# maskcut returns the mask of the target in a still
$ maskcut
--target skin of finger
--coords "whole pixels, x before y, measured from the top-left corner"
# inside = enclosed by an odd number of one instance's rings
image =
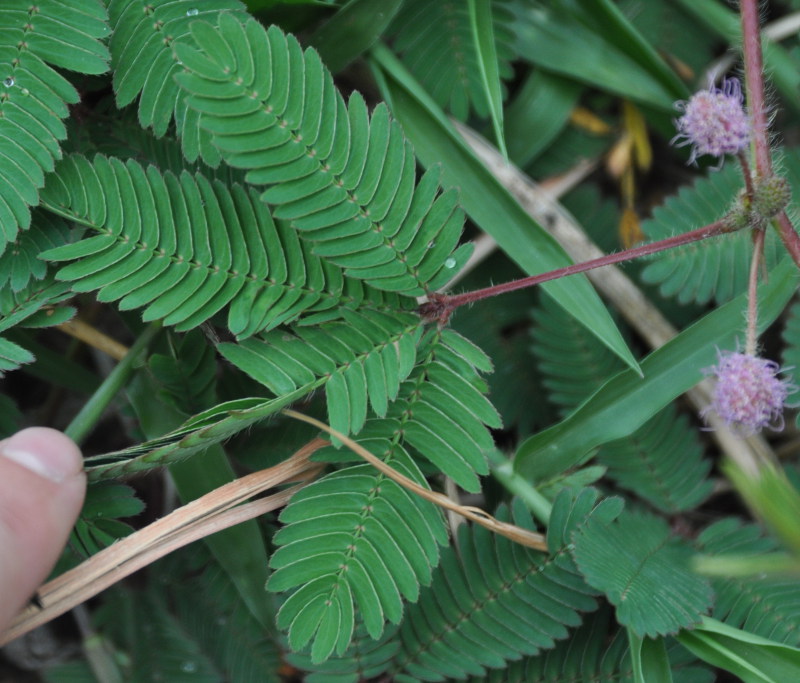
[[[76,445],[61,433],[41,428],[26,436],[36,442],[36,448],[57,448],[70,453],[74,460],[74,473],[58,483],[46,479],[5,457],[0,457],[0,631],[4,630],[10,621],[20,610],[50,573],[64,546],[82,505],[86,486],[85,476],[81,470],[81,455]]]

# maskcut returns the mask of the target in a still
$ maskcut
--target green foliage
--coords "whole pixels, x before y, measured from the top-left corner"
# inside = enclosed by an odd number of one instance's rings
[[[473,109],[478,116],[489,117],[490,101],[481,76],[480,53],[470,22],[470,11],[466,2],[428,2],[424,0],[408,0],[389,29],[394,37],[393,45],[410,71],[437,103],[461,120],[465,120]],[[513,17],[504,1],[483,4],[490,5],[497,67],[501,78],[508,79],[513,73],[510,63],[513,53]]]
[[[688,565],[691,549],[670,536],[669,528],[663,520],[653,516],[624,511],[616,520],[610,521],[599,516],[590,518],[574,537],[574,555],[577,566],[590,585],[604,592],[616,609],[617,620],[623,625],[630,627],[637,635],[651,637],[676,633],[680,628],[688,628],[696,624],[711,605],[712,597],[711,588],[708,582],[692,573]],[[634,546],[631,539],[638,539]]]
[[[368,403],[378,417],[386,417],[389,402],[397,398],[401,382],[405,380],[415,365],[417,348],[422,330],[419,317],[409,314],[392,314],[366,310],[361,313],[342,309],[344,320],[313,327],[300,327],[295,337],[279,330],[239,344],[222,344],[219,349],[227,359],[278,395],[306,386],[308,391],[319,386],[319,377],[325,382],[330,427],[345,434],[359,432],[367,417]]]
[[[186,71],[176,77],[188,95],[187,106],[200,114],[200,126],[208,131],[226,163],[247,170],[246,180],[253,185],[272,185],[260,197],[275,207],[274,216],[291,221],[294,228],[314,244],[314,253],[345,269],[345,273],[380,289],[418,296],[445,284],[465,258],[469,249],[454,251],[460,237],[463,220],[454,191],[439,195],[438,174],[428,173],[416,184],[413,152],[398,125],[391,121],[387,107],[378,106],[370,117],[364,99],[355,93],[346,105],[315,50],[303,50],[295,38],[274,27],[267,30],[253,20],[243,25],[226,13],[220,16],[218,28],[197,21],[191,25],[197,49],[179,43],[174,48]]]
[[[2,437],[27,424],[47,422],[83,438],[90,494],[56,573],[156,518],[253,470],[277,465],[324,434],[288,415],[317,416],[422,488],[488,511],[546,540],[536,551],[480,526],[456,526],[438,507],[398,484],[334,438],[311,456],[320,469],[281,512],[216,532],[194,549],[183,549],[87,606],[98,635],[84,646],[130,681],[493,681],[712,681],[718,666],[749,680],[799,680],[796,578],[751,569],[795,566],[797,493],[780,469],[747,480],[731,468],[713,434],[702,434],[679,396],[697,383],[718,354],[742,339],[752,239],[747,230],[660,254],[628,272],[643,299],[680,329],[671,341],[653,350],[581,274],[485,301],[431,318],[447,287],[470,290],[568,265],[570,259],[525,179],[507,185],[504,151],[551,191],[577,182],[566,209],[606,251],[617,250],[620,206],[654,216],[642,225],[648,240],[683,233],[724,216],[743,182],[731,159],[720,173],[686,170],[680,153],[669,152],[671,105],[720,50],[717,34],[739,47],[734,14],[715,2],[680,2],[673,9],[625,0],[313,2],[96,0],[11,2],[0,8],[0,346]],[[800,310],[795,303],[797,269],[770,228],[758,302],[759,341],[771,356],[800,367]],[[800,38],[790,36],[764,56],[783,98],[796,105]],[[496,165],[478,158],[448,115],[491,132],[500,150]],[[63,336],[77,308],[85,340],[103,347],[103,332],[131,350],[113,370],[104,354]],[[725,493],[724,476],[733,482],[776,538],[735,519],[747,509]],[[775,165],[800,192],[800,156],[789,150]],[[90,680],[95,676],[81,661],[49,673],[49,680]],[[633,145],[623,99],[635,101],[646,128]],[[141,478],[133,488],[115,480],[161,467],[166,477]],[[644,132],[658,167],[649,172],[635,155],[644,151]],[[794,140],[799,128],[792,112],[774,118]],[[767,437],[795,467],[790,438]],[[585,123],[599,118],[609,129],[598,136]],[[785,314],[783,341],[769,326]]]
[[[67,135],[63,120],[69,115],[68,106],[80,101],[75,87],[54,68],[63,69],[83,74],[100,74],[107,70],[108,50],[100,41],[109,34],[105,9],[98,0],[80,0],[66,5],[56,0],[43,0],[35,4],[18,0],[11,0],[0,9],[0,73],[3,89],[0,95],[0,212],[0,253],[17,238],[18,229],[27,229],[31,224],[30,207],[38,205],[38,190],[44,185],[44,176],[61,156],[61,142]]]
[[[724,239],[714,239],[674,249],[652,257],[653,262],[644,269],[642,277],[647,283],[658,283],[663,296],[676,296],[681,303],[691,302],[706,303],[710,301],[724,303],[746,290],[752,244],[748,231],[744,230],[732,235],[726,235]],[[697,181],[692,188],[683,189],[655,210],[652,219],[643,223],[642,230],[649,240],[662,239],[720,219],[732,205],[737,193],[741,188],[741,171],[732,163],[722,170]],[[786,175],[796,193],[800,191],[800,155],[788,151],[783,160]],[[773,267],[783,253],[779,240],[773,231],[768,231],[765,258],[768,268]]]
[[[579,613],[596,610],[595,593],[580,577],[565,547],[571,532],[581,521],[587,499],[583,496],[574,507],[569,496],[562,496],[556,503],[548,533],[549,556],[534,552],[480,527],[461,526],[458,537],[458,556],[452,547],[445,551],[432,585],[409,610],[400,632],[402,648],[395,665],[402,673],[396,680],[442,680],[443,676],[459,679],[484,673],[486,669],[503,667],[506,662],[553,647],[556,641],[568,637],[568,628],[580,624]],[[529,514],[520,507],[514,521],[525,527],[532,527]],[[508,517],[501,511],[497,518]]]
[[[142,127],[151,127],[156,136],[163,137],[173,119],[181,135],[182,147],[187,159],[193,161],[199,157],[213,166],[219,165],[220,155],[210,141],[210,136],[198,126],[197,115],[186,107],[174,77],[181,69],[180,61],[175,57],[175,45],[189,41],[189,25],[198,19],[215,20],[223,11],[238,12],[245,19],[244,6],[239,0],[205,0],[201,4],[191,0],[180,0],[168,3],[149,3],[142,0],[110,0],[108,4],[109,20],[113,31],[109,42],[114,76],[113,85],[118,107],[123,107],[131,103],[138,97],[138,118]]]
[[[730,625],[775,641],[798,647],[800,643],[800,626],[796,618],[800,605],[800,588],[795,576],[778,574],[737,578],[714,578],[712,584],[716,595],[713,616]],[[698,539],[698,545],[705,552],[714,556],[736,555],[757,556],[765,554],[779,547],[774,539],[763,535],[763,531],[753,524],[744,525],[738,520],[730,518],[718,522],[705,529]]]
[[[131,533],[133,529],[129,524],[119,521],[120,518],[133,517],[142,512],[146,505],[135,495],[135,491],[127,485],[110,482],[97,482],[88,487],[85,501],[73,533],[73,539],[84,556],[90,556],[119,539]]]
[[[657,509],[667,512],[691,509],[699,505],[710,494],[711,484],[707,477],[712,463],[703,458],[702,447],[694,431],[670,406],[658,413],[630,434],[603,445],[597,455],[598,462],[606,467],[608,475],[621,487],[633,493]],[[547,297],[543,297],[539,306],[533,312],[533,352],[538,361],[543,384],[549,391],[550,400],[562,409],[565,414],[576,407],[602,385],[605,380],[623,369],[619,360],[605,348],[593,343],[591,336],[560,309]]]
[[[91,162],[80,156],[70,156],[61,164],[43,193],[43,201],[58,213],[90,227],[97,233],[83,240],[46,251],[42,256],[53,261],[80,260],[58,271],[58,279],[70,281],[73,291],[97,291],[101,301],[118,301],[122,310],[144,306],[143,320],[161,319],[179,330],[191,330],[228,305],[228,329],[241,338],[292,320],[304,313],[329,309],[344,298],[349,302],[364,296],[362,287],[345,288],[342,272],[315,257],[284,220],[275,222],[253,191],[208,180],[202,175],[160,173],[156,168],[99,156]]]

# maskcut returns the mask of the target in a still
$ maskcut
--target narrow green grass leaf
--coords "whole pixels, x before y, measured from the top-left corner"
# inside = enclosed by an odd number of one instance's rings
[[[677,636],[679,642],[699,657],[710,664],[724,669],[739,677],[745,683],[783,683],[800,680],[800,649],[781,644],[728,626],[713,619],[705,618],[701,626],[691,631],[685,631]]]
[[[503,95],[494,36],[491,0],[467,0],[468,4],[471,30],[475,48],[477,52],[480,75],[485,91],[498,148],[507,161],[508,157],[503,128]]]

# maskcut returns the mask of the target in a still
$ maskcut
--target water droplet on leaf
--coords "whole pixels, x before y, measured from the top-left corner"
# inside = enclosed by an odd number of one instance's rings
[[[15,83],[15,79],[12,77],[7,77],[7,78],[3,80],[3,85],[7,88],[13,87]]]
[[[453,258],[449,258],[445,260],[444,265],[446,268],[451,269],[455,267],[456,265],[456,260]]]
[[[430,249],[434,247],[436,243],[434,242],[436,241],[431,241],[427,244],[427,248]]]
[[[197,671],[197,666],[196,662],[190,661],[186,661],[181,664],[181,669],[183,672],[190,673]]]
[[[193,8],[186,11],[186,15],[189,16],[195,16],[199,14],[199,10],[195,8]]]

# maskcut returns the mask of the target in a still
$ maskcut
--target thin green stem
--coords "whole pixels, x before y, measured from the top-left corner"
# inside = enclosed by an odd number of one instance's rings
[[[491,470],[493,475],[507,490],[521,499],[534,515],[538,519],[547,527],[552,509],[552,504],[523,477],[514,470],[512,461],[505,457],[498,451],[489,451],[488,457]]]
[[[74,418],[64,432],[77,443],[81,443],[91,431],[99,420],[103,412],[126,383],[134,369],[135,365],[142,353],[150,344],[161,329],[161,323],[157,321],[150,324],[131,347],[125,357],[121,360]]]

